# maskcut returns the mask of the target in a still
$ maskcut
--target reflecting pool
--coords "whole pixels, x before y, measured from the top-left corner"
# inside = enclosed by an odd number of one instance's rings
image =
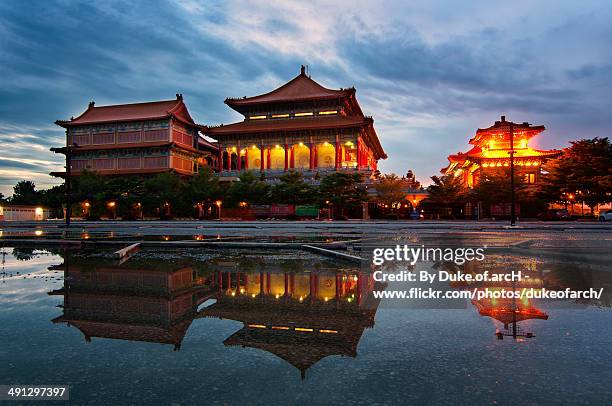
[[[358,266],[313,254],[288,251],[261,251],[143,250],[122,263],[103,251],[63,250],[51,251],[4,247],[0,285],[0,384],[69,384],[71,401],[78,404],[322,404],[339,403],[415,404],[612,403],[612,317],[610,292],[612,275],[608,264],[524,253],[491,255],[479,267],[469,263],[461,270],[473,273],[515,268],[534,273],[530,284],[552,288],[603,287],[607,291],[599,301],[468,301],[460,308],[397,308],[373,297],[373,291],[388,288]],[[458,290],[483,288],[463,283],[449,283],[449,288]]]

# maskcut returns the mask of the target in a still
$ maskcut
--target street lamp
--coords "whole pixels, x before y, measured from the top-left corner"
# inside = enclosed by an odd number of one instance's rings
[[[218,208],[218,219],[221,220],[221,210],[222,202],[221,200],[217,200],[216,202],[215,200],[215,203]]]
[[[71,162],[73,150],[80,148],[75,142],[71,145],[67,145],[66,147],[52,148],[49,150],[55,153],[64,154],[66,158],[65,190],[66,202],[66,212],[65,219],[66,227],[70,227],[71,217]]]

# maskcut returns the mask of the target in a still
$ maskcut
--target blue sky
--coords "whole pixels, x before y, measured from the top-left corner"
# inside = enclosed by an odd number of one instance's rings
[[[389,159],[380,163],[381,170],[401,174],[412,168],[423,182],[445,165],[447,155],[468,148],[467,142],[477,128],[489,126],[503,113],[512,121],[544,124],[548,129],[533,144],[539,148],[564,147],[570,139],[610,135],[612,96],[612,1],[515,1],[511,2],[471,1],[297,1],[293,2],[247,1],[171,1],[167,2],[105,1],[92,2],[7,0],[0,2],[0,192],[9,196],[16,181],[29,178],[42,188],[58,182],[46,174],[63,166],[60,158],[47,150],[63,143],[63,131],[52,122],[80,114],[92,99],[98,105],[169,99],[182,92],[194,120],[205,125],[233,122],[241,117],[222,103],[225,98],[257,94],[271,90],[297,75],[301,64],[309,65],[312,78],[333,89],[354,86],[365,114],[374,116],[375,126]]]

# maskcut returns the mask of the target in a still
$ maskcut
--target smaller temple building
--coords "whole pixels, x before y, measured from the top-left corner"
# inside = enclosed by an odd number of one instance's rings
[[[244,116],[244,121],[208,128],[204,134],[219,141],[218,171],[223,175],[234,176],[243,170],[258,170],[272,178],[290,170],[301,171],[307,177],[320,173],[335,171],[358,171],[369,177],[377,168],[377,161],[387,157],[380,143],[373,125],[373,119],[364,115],[355,96],[356,88],[338,89],[328,89],[311,79],[303,65],[300,74],[285,84],[270,92],[253,97],[229,98],[225,100],[226,104]]]
[[[56,124],[66,129],[67,148],[52,149],[57,152],[70,154],[70,163],[71,175],[78,175],[85,170],[95,171],[103,175],[143,175],[164,172],[174,172],[181,175],[191,175],[198,172],[199,167],[216,164],[217,148],[202,137],[199,132],[205,127],[195,123],[188,111],[181,94],[177,94],[176,99],[141,103],[103,106],[98,106],[92,101],[82,114],[69,120],[57,120]],[[65,173],[55,172],[51,175],[64,177]]]
[[[501,120],[495,122],[493,126],[483,129],[478,129],[475,135],[469,142],[473,147],[465,153],[460,152],[449,156],[449,165],[440,171],[444,174],[453,174],[462,178],[465,187],[472,187],[478,183],[480,178],[488,173],[510,166],[511,151],[514,150],[514,165],[516,173],[524,175],[525,183],[532,184],[537,183],[540,177],[542,164],[547,160],[558,156],[563,152],[559,150],[540,150],[529,147],[529,143],[531,139],[545,130],[544,125],[534,126],[526,122],[520,124],[506,121],[505,116],[501,116]]]

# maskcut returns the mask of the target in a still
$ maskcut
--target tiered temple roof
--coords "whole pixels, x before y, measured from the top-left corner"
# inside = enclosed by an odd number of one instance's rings
[[[250,106],[268,104],[286,103],[340,99],[352,97],[355,93],[355,88],[343,89],[338,90],[325,88],[305,74],[305,67],[302,66],[301,73],[289,82],[270,92],[256,96],[239,98],[226,98],[225,103],[237,111],[243,113],[245,106]]]
[[[319,84],[307,75],[303,65],[300,74],[285,84],[267,93],[251,97],[233,98],[228,98],[224,101],[228,106],[245,116],[245,121],[220,126],[208,127],[206,134],[213,138],[224,141],[224,137],[235,135],[256,135],[266,133],[282,133],[292,132],[335,129],[364,129],[364,135],[374,154],[376,159],[386,159],[387,156],[381,145],[373,125],[373,119],[364,115],[355,96],[356,92],[355,88],[337,89],[329,89]],[[307,110],[313,106],[319,106],[326,103],[331,103],[341,107],[342,111],[336,116],[330,116],[315,114],[307,118],[296,118],[252,120],[247,116],[254,112],[300,110]]]
[[[75,118],[68,120],[59,120],[55,123],[66,128],[73,126],[133,121],[157,120],[173,118],[185,124],[200,127],[204,127],[195,123],[188,111],[181,94],[177,94],[176,99],[150,102],[101,106],[96,107],[94,101],[90,102],[88,108],[82,114]]]

